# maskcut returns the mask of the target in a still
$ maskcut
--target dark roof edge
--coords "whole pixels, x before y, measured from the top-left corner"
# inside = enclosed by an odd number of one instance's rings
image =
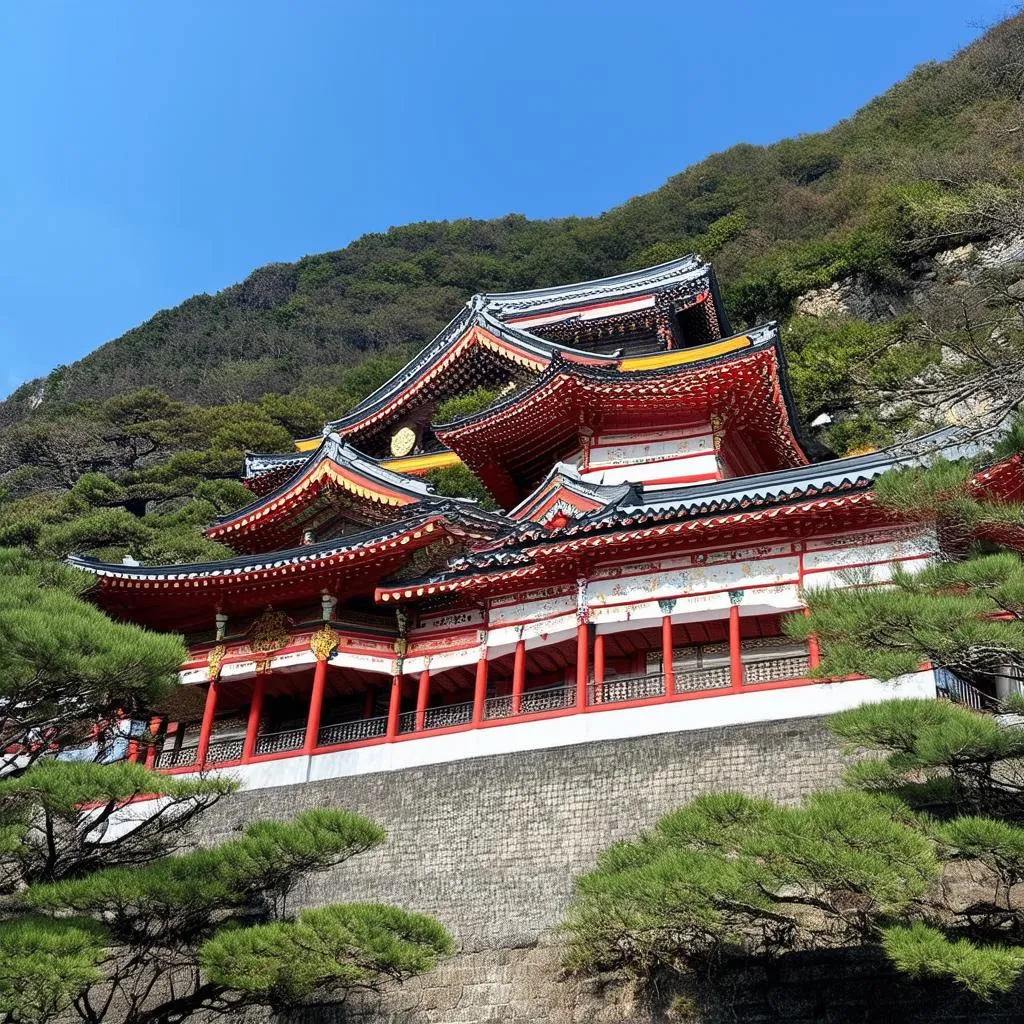
[[[377,528],[280,551],[235,556],[214,562],[146,566],[117,563],[105,563],[100,560],[72,554],[65,557],[68,564],[95,575],[108,574],[126,578],[181,577],[223,574],[232,571],[240,573],[316,559],[347,551],[376,542],[384,542],[416,528],[439,515],[460,525],[498,531],[508,529],[510,525],[503,516],[465,505],[454,499],[447,499],[412,515]]]
[[[306,454],[294,473],[277,487],[237,510],[217,517],[212,526],[218,526],[236,519],[267,504],[288,491],[313,466],[327,458],[371,478],[376,478],[390,487],[400,490],[419,501],[433,497],[433,486],[417,478],[381,467],[379,460],[366,456],[334,435],[327,435],[315,451]]]
[[[681,257],[643,269],[566,285],[502,293],[483,293],[479,296],[488,308],[505,304],[533,300],[542,305],[545,299],[556,300],[564,296],[568,297],[581,292],[592,292],[599,289],[614,291],[618,289],[627,290],[635,284],[638,290],[643,290],[659,278],[668,276],[674,271],[681,274],[711,268],[710,264],[694,253],[689,253]]]
[[[781,343],[781,334],[777,321],[771,321],[755,328],[709,342],[708,346],[743,337],[751,337],[753,343],[746,348],[689,362],[654,369],[622,372],[620,380],[647,380],[671,376],[742,358],[752,352],[774,347],[780,362],[780,376],[781,388],[792,428],[794,424],[795,409],[789,389]],[[440,432],[452,430],[483,421],[490,416],[506,410],[542,387],[553,377],[567,370],[595,379],[600,375],[620,372],[614,365],[594,366],[571,359],[566,359],[559,354],[553,357],[547,368],[524,388],[483,409],[443,424],[433,424],[434,431],[440,438]],[[764,339],[753,339],[759,333]],[[797,437],[798,444],[802,445],[801,438]]]

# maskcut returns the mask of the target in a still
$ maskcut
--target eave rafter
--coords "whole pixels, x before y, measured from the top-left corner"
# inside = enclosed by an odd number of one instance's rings
[[[331,526],[336,533],[340,524],[353,524],[359,528],[391,521],[399,517],[402,509],[432,498],[431,488],[422,481],[385,470],[332,436],[326,439],[315,454],[303,462],[297,472],[275,490],[240,510],[222,518],[205,532],[208,537],[228,544],[240,552],[256,552],[289,547],[300,542],[303,530]]]
[[[450,507],[412,517],[390,526],[354,536],[279,552],[190,565],[145,567],[103,563],[73,556],[70,563],[94,576],[93,599],[113,614],[126,614],[142,624],[188,629],[198,623],[209,625],[216,610],[232,614],[253,612],[270,603],[311,601],[324,592],[347,598],[372,595],[375,584],[401,567],[417,551],[432,544],[466,545],[490,539],[502,526],[498,518],[470,510],[463,510],[449,503]]]
[[[752,536],[764,536],[766,531],[803,533],[812,519],[820,523],[824,515],[838,528],[847,528],[860,521],[896,523],[901,517],[875,506],[873,494],[863,492],[720,516],[631,528],[553,540],[549,543],[530,546],[509,556],[434,579],[407,582],[400,586],[381,585],[375,590],[375,599],[382,605],[455,594],[506,593],[524,585],[541,586],[573,579],[576,572],[594,563],[634,556],[644,558],[663,545],[674,551],[710,543],[733,543]]]
[[[609,367],[587,367],[556,358],[544,373],[527,388],[481,413],[435,428],[436,435],[480,477],[502,505],[516,504],[522,497],[521,489],[534,488],[551,462],[581,448],[581,431],[615,427],[640,428],[682,422],[697,417],[720,417],[725,433],[738,426],[759,439],[767,469],[806,464],[807,456],[795,433],[791,404],[785,385],[776,329],[759,337],[741,336],[680,353],[665,353],[645,358],[644,365]]]

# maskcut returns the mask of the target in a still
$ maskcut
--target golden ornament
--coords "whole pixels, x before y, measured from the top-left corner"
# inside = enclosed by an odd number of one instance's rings
[[[391,454],[396,457],[404,457],[412,452],[416,443],[416,432],[411,428],[406,426],[397,430],[393,435],[391,439],[390,446]]]
[[[211,683],[217,679],[219,672],[221,663],[226,653],[226,647],[222,644],[218,644],[209,650],[208,659],[208,678]]]
[[[310,648],[318,661],[327,660],[339,641],[339,635],[328,626],[324,625],[310,637]]]

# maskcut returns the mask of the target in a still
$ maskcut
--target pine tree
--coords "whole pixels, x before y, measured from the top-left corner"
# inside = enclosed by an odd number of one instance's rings
[[[772,956],[796,950],[874,946],[908,976],[949,979],[980,998],[994,999],[1019,985],[1024,972],[1024,728],[1012,717],[982,713],[944,700],[896,700],[855,708],[830,719],[831,730],[862,755],[847,772],[845,790],[817,793],[795,809],[730,793],[705,796],[663,817],[651,831],[605,850],[594,870],[578,878],[568,918],[569,968],[582,971],[622,968],[645,975],[664,966],[677,971],[712,968],[726,957]],[[846,588],[808,592],[809,614],[790,617],[786,629],[793,637],[816,637],[821,650],[821,676],[893,678],[931,664],[979,686],[993,674],[1024,668],[1024,564],[1016,550],[1024,539],[1024,511],[1018,503],[992,503],[976,483],[979,461],[946,462],[938,458],[931,465],[889,474],[878,481],[876,501],[902,519],[934,525],[942,542],[942,554],[916,574],[897,569],[886,583],[851,577]],[[1018,424],[1004,441],[1000,454],[1016,466],[1023,432]],[[973,883],[965,890],[963,864]]]
[[[0,720],[6,764],[0,776],[0,1020],[36,1023],[75,1015],[88,1024],[171,1024],[202,1013],[234,1011],[253,1004],[283,1009],[311,996],[336,996],[428,970],[452,949],[452,939],[437,921],[392,906],[348,903],[295,913],[291,900],[297,881],[385,842],[384,830],[358,815],[330,808],[307,812],[287,823],[252,821],[237,840],[196,850],[193,826],[204,811],[236,787],[227,779],[167,777],[128,761],[106,763],[111,748],[95,724],[148,716],[151,706],[172,688],[184,652],[181,640],[113,622],[78,596],[84,585],[81,575],[15,550],[0,553]]]

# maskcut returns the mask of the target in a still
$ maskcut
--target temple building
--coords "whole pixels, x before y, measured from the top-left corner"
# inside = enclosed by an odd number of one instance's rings
[[[921,567],[940,549],[933,523],[904,520],[873,502],[872,483],[889,468],[919,463],[931,447],[957,454],[954,431],[892,449],[821,462],[798,429],[777,324],[732,334],[710,264],[692,255],[648,270],[560,288],[477,296],[398,374],[315,438],[297,440],[295,454],[249,454],[243,473],[254,500],[206,531],[238,554],[214,563],[150,567],[71,559],[96,578],[92,598],[116,618],[186,634],[190,652],[179,679],[194,697],[179,721],[155,718],[132,754],[167,772],[229,771],[248,787],[268,786],[586,741],[822,714],[892,695],[935,696],[935,677],[929,669],[894,682],[814,677],[818,651],[784,636],[782,620],[803,608],[803,588],[886,581],[895,567]],[[426,475],[461,463],[477,477],[503,512],[435,492]],[[437,421],[440,403],[483,387],[498,394],[488,407],[452,422]],[[1020,475],[1015,465],[979,475],[976,486],[997,496],[1020,496]]]

